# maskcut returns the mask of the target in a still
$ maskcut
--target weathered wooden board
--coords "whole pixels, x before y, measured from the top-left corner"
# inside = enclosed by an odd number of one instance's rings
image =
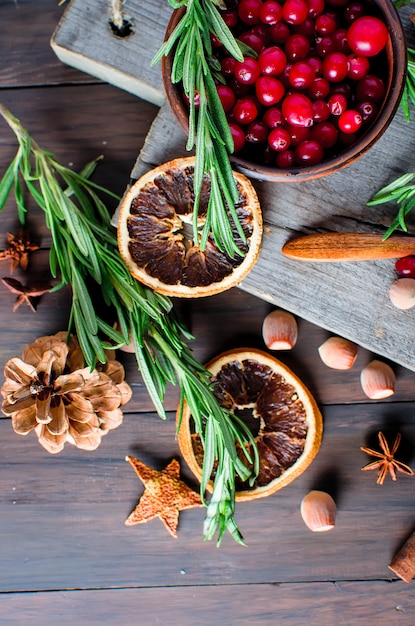
[[[308,470],[293,483],[270,497],[250,502],[237,502],[236,519],[246,539],[247,547],[238,546],[227,533],[219,550],[213,542],[202,542],[203,508],[184,511],[180,514],[177,540],[172,538],[158,518],[138,526],[125,527],[124,522],[143,492],[142,484],[123,457],[130,453],[157,469],[163,468],[179,451],[174,437],[175,427],[174,413],[164,422],[153,413],[126,413],[123,425],[108,434],[93,454],[69,446],[55,458],[38,445],[34,432],[23,438],[13,433],[9,419],[0,419],[0,436],[2,443],[0,482],[1,555],[0,592],[17,591],[138,587],[155,587],[300,582],[392,580],[396,578],[388,568],[391,558],[413,530],[415,517],[414,478],[400,474],[395,484],[389,477],[382,486],[376,485],[376,473],[360,471],[370,458],[358,449],[365,443],[371,445],[378,430],[400,429],[403,438],[399,458],[408,462],[415,438],[414,403],[377,404],[325,407],[325,433],[320,453]],[[299,510],[301,500],[311,488],[325,489],[334,495],[338,508],[335,528],[329,533],[311,533],[303,523]],[[182,477],[192,488],[199,488],[182,461]],[[415,581],[404,587],[412,594]]]
[[[287,626],[330,626],[334,624],[345,626],[364,626],[375,623],[379,626],[412,626],[415,619],[415,598],[404,583],[391,584],[383,581],[368,582],[311,583],[243,585],[149,588],[87,590],[70,590],[53,592],[19,593],[0,595],[0,605],[3,626],[37,626],[41,623],[45,626],[72,626],[77,623],[99,626],[107,624],[129,626],[156,626],[160,624],[179,624],[183,626],[212,626],[219,619],[222,626],[269,626],[273,624],[283,624]]]
[[[124,37],[115,36],[109,24],[112,17],[110,0],[96,0],[89,2],[82,0],[72,0],[52,38],[51,45],[57,56],[65,63],[159,105],[163,104],[164,98],[160,66],[150,67],[151,60],[163,41],[165,31],[172,9],[167,0],[147,0],[143,3],[138,0],[126,0],[123,4],[125,19],[130,18],[135,29],[131,35]]]
[[[352,340],[374,352],[415,370],[415,339],[412,331],[415,320],[415,311],[399,311],[389,302],[388,289],[395,276],[393,261],[321,264],[296,262],[285,258],[280,251],[283,244],[296,234],[320,231],[363,231],[383,233],[395,214],[395,206],[369,208],[364,205],[375,191],[399,174],[415,168],[415,158],[413,148],[414,127],[408,124],[399,111],[390,127],[370,152],[348,168],[324,178],[301,183],[272,183],[254,180],[253,183],[259,195],[264,214],[265,226],[262,248],[258,262],[244,281],[240,284],[241,288],[267,301],[291,311],[312,322]],[[165,103],[154,122],[132,173],[133,180],[148,169],[164,161],[186,154],[184,134],[175,121],[169,108]]]
[[[337,230],[359,230],[383,233],[396,213],[395,206],[370,208],[365,205],[375,191],[401,173],[415,169],[415,159],[413,147],[414,127],[406,122],[400,110],[383,137],[365,156],[344,170],[319,180],[300,183],[271,183],[254,180],[264,212],[265,230],[260,258],[250,275],[240,284],[241,288],[271,303],[291,311],[308,320],[354,341],[374,352],[415,370],[415,341],[412,330],[415,319],[415,311],[398,311],[388,300],[388,287],[395,277],[393,261],[326,264],[307,264],[285,259],[280,252],[282,245],[290,238],[300,233]],[[178,127],[168,107],[164,104],[153,125],[132,174],[133,179],[152,166],[186,153],[184,134]],[[94,59],[102,57],[102,43],[98,46],[95,39],[109,41],[108,26],[102,17],[104,2],[95,11],[91,37],[84,37],[85,7],[73,0],[54,37],[54,49],[65,41],[72,54],[82,45],[83,65],[94,50]],[[141,11],[146,13],[144,32],[151,32],[152,48],[144,47],[141,41],[133,38],[120,42],[112,37],[111,46],[122,50],[122,70],[144,79],[144,83],[157,84],[157,71],[149,75],[147,62],[162,39],[164,28],[162,19],[154,23],[154,3],[148,3]],[[141,8],[132,3],[125,3],[125,10],[138,17]],[[124,87],[112,70],[105,78]],[[137,83],[136,93],[147,98],[149,94]],[[112,64],[116,66],[121,58],[111,51]],[[137,56],[137,45],[147,56]],[[125,46],[131,46],[129,53]]]

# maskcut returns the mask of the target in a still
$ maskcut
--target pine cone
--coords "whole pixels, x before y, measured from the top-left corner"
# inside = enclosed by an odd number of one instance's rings
[[[72,334],[67,342],[67,332],[60,332],[55,335],[41,337],[25,347],[22,358],[14,357],[5,364],[5,381],[0,391],[4,399],[1,407],[4,414],[11,417],[13,429],[19,434],[25,435],[34,429],[42,446],[51,453],[59,453],[64,447],[67,441],[81,449],[94,450],[100,445],[102,435],[122,424],[123,416],[121,408],[131,397],[132,390],[124,380],[124,370],[121,364],[115,360],[114,351],[107,351],[107,363],[92,370],[84,367],[84,358],[76,338]]]

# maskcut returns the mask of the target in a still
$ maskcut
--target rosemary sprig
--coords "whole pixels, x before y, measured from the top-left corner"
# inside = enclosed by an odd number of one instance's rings
[[[405,6],[407,6],[413,3],[413,0],[393,0],[393,4],[397,10]]]
[[[404,114],[406,121],[409,122],[411,118],[410,106],[415,104],[415,50],[407,45],[407,71],[405,83],[403,92],[401,100],[401,104]]]
[[[241,48],[222,18],[216,6],[220,0],[169,0],[170,5],[175,9],[186,5],[186,11],[169,37],[152,60],[152,66],[173,51],[173,58],[171,78],[173,83],[181,83],[185,94],[189,102],[189,126],[187,150],[195,149],[196,160],[194,178],[195,198],[193,228],[193,240],[204,249],[210,231],[218,248],[232,257],[245,254],[235,243],[232,225],[233,223],[243,243],[246,239],[234,206],[239,197],[229,158],[234,149],[233,140],[222,104],[216,90],[215,79],[221,80],[219,62],[213,57],[211,34],[215,35],[234,58],[243,61],[243,54]],[[202,233],[198,232],[198,206],[204,174],[209,175],[211,182],[211,191],[206,219]],[[195,93],[200,101],[199,108],[195,107]]]
[[[168,383],[180,385],[182,406],[185,399],[191,410],[204,447],[204,459],[201,492],[203,498],[215,462],[217,466],[212,497],[208,505],[204,531],[206,539],[212,539],[218,531],[218,544],[225,530],[229,531],[236,541],[243,543],[243,538],[234,519],[235,479],[238,474],[243,481],[254,475],[237,457],[235,441],[240,442],[242,450],[251,445],[253,455],[246,454],[247,461],[257,470],[257,456],[252,434],[239,419],[221,407],[211,389],[209,372],[194,358],[186,340],[192,338],[176,317],[170,299],[154,292],[133,279],[119,254],[116,236],[111,226],[109,213],[99,194],[115,197],[110,191],[93,183],[90,179],[98,160],[87,165],[79,174],[61,165],[51,153],[41,148],[11,113],[0,103],[0,114],[15,133],[18,143],[17,153],[0,182],[0,212],[4,207],[10,193],[14,194],[20,223],[25,224],[27,210],[24,189],[28,191],[45,215],[46,224],[51,233],[50,266],[52,275],[61,279],[55,290],[69,284],[72,292],[68,334],[74,326],[87,365],[93,369],[97,361],[104,362],[109,340],[114,349],[133,340],[139,370],[159,416],[166,417],[163,401]],[[91,284],[99,287],[108,315],[117,320],[117,330],[100,316],[103,306],[97,306],[91,296]]]
[[[407,233],[406,217],[415,206],[415,184],[410,184],[415,177],[415,173],[406,173],[397,178],[389,184],[378,191],[367,203],[368,206],[373,206],[393,201],[397,203],[399,208],[396,216],[383,237],[384,241],[396,230],[400,228]]]

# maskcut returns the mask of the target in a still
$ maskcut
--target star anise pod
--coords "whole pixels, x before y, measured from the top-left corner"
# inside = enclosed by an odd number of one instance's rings
[[[407,465],[395,459],[394,456],[400,444],[402,434],[398,433],[391,448],[382,432],[378,432],[378,436],[379,442],[382,452],[365,447],[361,447],[360,449],[370,455],[377,458],[378,460],[370,463],[363,467],[362,470],[378,470],[377,484],[382,485],[388,473],[391,475],[393,481],[396,481],[396,470],[405,474],[410,475],[414,474],[413,470]]]
[[[51,453],[61,452],[66,442],[86,450],[94,450],[100,445],[102,435],[122,424],[123,416],[121,406],[131,398],[131,389],[124,381],[124,370],[121,364],[116,361],[113,351],[108,351],[108,363],[100,369],[85,368],[83,355],[76,338],[72,335],[66,343],[67,333],[61,332],[53,336],[41,337],[25,348],[21,359],[17,357],[11,358],[5,365],[5,381],[1,389],[4,400],[1,407],[4,414],[11,417],[13,429],[19,434],[26,435],[34,429],[41,445]]]
[[[9,277],[2,277],[2,282],[9,290],[12,294],[17,294],[17,297],[13,306],[13,312],[15,312],[19,307],[23,303],[27,304],[33,312],[36,312],[39,298],[51,290],[51,285],[47,284],[28,285],[28,286],[23,285],[19,280]]]
[[[11,265],[10,272],[12,273],[19,265],[23,270],[27,270],[29,259],[29,253],[39,249],[38,245],[32,243],[29,236],[26,231],[20,230],[18,235],[16,237],[13,233],[7,232],[7,239],[8,247],[5,251],[0,251],[0,260],[11,259]]]

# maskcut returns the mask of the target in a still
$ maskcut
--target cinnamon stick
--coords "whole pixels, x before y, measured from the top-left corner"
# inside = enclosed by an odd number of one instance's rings
[[[396,553],[388,567],[400,578],[406,582],[409,583],[415,575],[415,531],[414,531],[397,553]]]

